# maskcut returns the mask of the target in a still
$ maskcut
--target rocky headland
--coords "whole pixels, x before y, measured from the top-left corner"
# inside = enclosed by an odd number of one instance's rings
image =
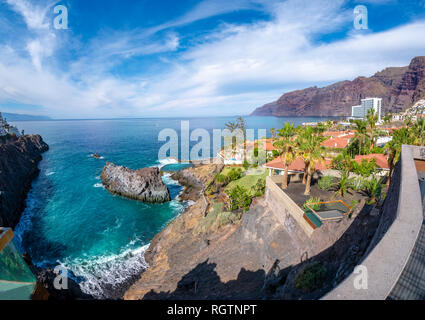
[[[12,136],[2,136],[0,142],[0,226],[14,228],[19,222],[21,214],[25,207],[25,201],[32,182],[39,172],[38,163],[42,158],[41,154],[49,149],[48,145],[44,142],[40,135],[25,135],[20,137]]]
[[[131,199],[136,200],[153,203],[160,203],[170,201],[170,196],[168,188],[162,180],[159,169],[155,167],[149,168],[144,168],[136,170],[132,170],[123,166],[118,166],[112,163],[107,162],[101,174],[101,180],[106,189],[112,193]]]
[[[277,101],[267,104],[255,110],[251,115],[264,116],[347,116],[351,115],[352,106],[359,105],[361,99],[368,97],[378,97],[383,99],[382,104],[382,110],[384,114],[387,112],[399,112],[409,107],[417,101],[421,99],[425,98],[425,57],[414,57],[409,66],[403,67],[389,67],[371,77],[359,77],[351,81],[342,81],[322,88],[312,87],[286,93],[280,97]]]

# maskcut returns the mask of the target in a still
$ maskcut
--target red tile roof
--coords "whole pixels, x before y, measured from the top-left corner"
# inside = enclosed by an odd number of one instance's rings
[[[276,149],[271,142],[266,142],[266,151],[271,151],[276,150]]]
[[[322,146],[329,148],[335,148],[342,149],[348,146],[349,142],[350,142],[350,138],[342,137],[338,138],[331,138],[326,140],[321,143]]]
[[[388,160],[386,156],[382,154],[368,154],[370,155],[355,156],[355,161],[360,164],[363,159],[369,159],[367,160],[374,159],[375,159],[377,164],[379,168],[384,169],[389,169],[389,167]]]
[[[289,171],[296,171],[303,172],[305,168],[305,165],[302,157],[300,157],[295,160],[289,165]],[[265,168],[266,167],[274,169],[282,170],[285,168],[282,161],[280,157],[279,157],[265,164]],[[318,170],[324,170],[330,167],[331,161],[332,160],[325,160],[325,164],[319,163],[318,164],[316,168]]]

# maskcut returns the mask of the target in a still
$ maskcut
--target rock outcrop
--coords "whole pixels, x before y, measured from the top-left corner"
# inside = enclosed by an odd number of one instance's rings
[[[134,170],[108,162],[101,173],[101,179],[104,186],[112,193],[131,199],[153,203],[160,203],[170,201],[170,195],[167,187],[161,178],[159,169],[155,167]]]
[[[48,150],[48,146],[39,135],[26,135],[18,138],[14,136],[5,136],[0,138],[0,226],[9,227],[15,227],[19,221],[22,212],[25,207],[25,200],[33,179],[38,175],[39,171],[37,164],[42,159],[41,154]]]
[[[417,57],[413,59],[408,67],[391,67],[377,73],[373,76],[369,78],[365,77],[359,77],[351,81],[343,81],[321,88],[313,87],[302,90],[293,91],[285,94],[276,101],[265,105],[255,110],[251,115],[268,116],[347,116],[351,115],[352,106],[360,104],[360,100],[367,97],[377,97],[382,98],[383,113],[390,112],[398,112],[410,106],[420,99],[425,98],[425,57]]]

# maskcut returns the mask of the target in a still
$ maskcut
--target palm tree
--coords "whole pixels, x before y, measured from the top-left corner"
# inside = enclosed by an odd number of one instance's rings
[[[419,118],[415,124],[414,125],[413,130],[415,137],[415,144],[422,146],[425,146],[425,121],[423,118]]]
[[[238,117],[237,120],[237,128],[240,129],[245,135],[246,125],[245,121],[242,117]]]
[[[317,165],[321,162],[324,162],[324,157],[325,153],[324,149],[321,145],[325,138],[319,135],[313,128],[309,127],[305,127],[300,133],[296,141],[297,143],[298,150],[297,154],[303,157],[305,167],[304,171],[303,182],[306,185],[305,194],[308,195],[310,194],[311,184],[311,180],[312,176],[316,170]]]
[[[368,112],[366,119],[368,125],[367,132],[369,139],[371,143],[370,149],[372,149],[376,146],[376,142],[379,136],[380,136],[382,132],[376,128],[376,124],[378,121],[378,115],[375,111],[374,109],[370,109]]]
[[[336,185],[338,189],[336,192],[340,194],[341,197],[344,197],[345,194],[349,189],[353,181],[353,178],[349,178],[349,172],[343,171],[340,179],[335,185]]]
[[[367,179],[364,183],[364,186],[371,199],[371,202],[374,203],[376,202],[376,198],[379,198],[381,194],[382,190],[381,180],[380,179],[373,176],[372,179],[368,180]]]
[[[234,131],[238,129],[238,124],[237,122],[233,122],[229,121],[230,122],[225,123],[225,126],[228,128],[233,135]],[[234,156],[236,147],[236,137],[234,134],[232,137],[232,156]]]
[[[306,171],[307,175],[306,185],[304,194],[306,195],[310,195],[311,187],[311,182],[313,174],[316,172],[316,168],[319,163],[325,163],[324,148],[319,145],[321,144],[316,142],[319,140],[317,140],[312,144],[312,148],[308,150],[308,151],[304,153],[304,159],[308,159],[308,163],[309,163],[308,167]]]
[[[238,124],[237,122],[233,122],[229,121],[230,122],[225,123],[225,126],[232,132],[238,128]]]
[[[354,137],[353,142],[357,142],[359,146],[359,155],[361,155],[365,152],[363,152],[364,147],[368,145],[370,142],[368,134],[368,124],[366,121],[362,120],[354,120],[353,123],[355,127],[356,132]]]
[[[275,128],[271,128],[270,131],[272,140],[273,139],[275,138],[276,130]]]
[[[387,182],[387,186],[389,186],[391,182],[392,175],[396,164],[400,158],[401,148],[402,144],[413,144],[414,140],[411,131],[407,128],[402,128],[393,132],[393,138],[390,142],[385,145],[384,153],[388,156],[389,169],[389,176]]]
[[[284,166],[284,172],[282,184],[282,188],[286,190],[288,183],[288,176],[289,166],[294,159],[295,153],[295,144],[293,140],[293,136],[295,135],[295,130],[293,124],[285,123],[282,129],[278,130],[278,134],[279,138],[277,142],[274,143],[274,145],[278,150],[281,155],[281,159]]]

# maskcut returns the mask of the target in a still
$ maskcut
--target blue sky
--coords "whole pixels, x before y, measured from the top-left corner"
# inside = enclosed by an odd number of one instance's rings
[[[0,111],[47,115],[57,118],[89,118],[239,115],[249,114],[257,107],[277,99],[285,92],[316,85],[321,86],[362,75],[369,76],[386,67],[407,65],[414,56],[425,55],[425,1],[371,0],[367,1],[319,0],[262,1],[258,0],[143,0],[122,0],[118,1],[84,0],[51,1],[47,0],[0,0]],[[353,8],[360,4],[366,5],[369,13],[369,30],[355,30],[353,26]],[[55,5],[64,5],[68,11],[68,30],[54,29]]]

